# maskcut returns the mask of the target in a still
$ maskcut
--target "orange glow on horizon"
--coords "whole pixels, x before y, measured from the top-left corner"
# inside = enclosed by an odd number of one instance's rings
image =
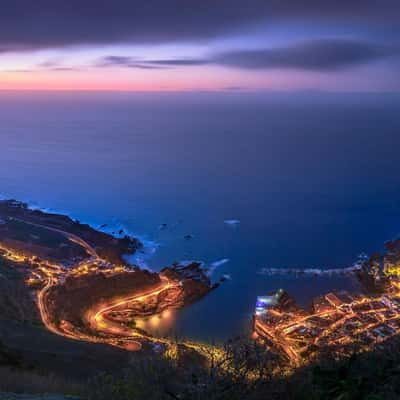
[[[73,77],[69,76],[65,77],[50,75],[37,80],[37,76],[23,75],[20,73],[0,73],[0,90],[12,90],[53,91],[161,91],[190,90],[183,85],[166,85],[155,82],[151,84],[144,81],[140,82],[124,82],[120,80],[112,79],[103,80],[95,79],[89,76],[85,78],[79,77]]]
[[[299,90],[316,89],[323,91],[344,92],[378,92],[383,91],[398,92],[398,86],[391,81],[376,79],[371,83],[371,75],[381,77],[380,70],[364,67],[357,76],[351,71],[340,71],[332,73],[328,77],[326,73],[297,70],[274,69],[268,70],[254,70],[250,72],[246,70],[215,66],[200,67],[192,66],[157,70],[142,70],[122,68],[112,68],[108,69],[94,68],[64,71],[40,70],[0,71],[0,90],[7,91],[105,91],[128,92],[174,92],[197,91],[242,91],[274,91],[287,92]]]
[[[141,91],[145,92],[156,91],[180,91],[203,90],[219,90],[226,86],[234,86],[236,79],[236,73],[221,77],[219,73],[211,71],[181,71],[177,69],[161,73],[145,71],[128,71],[124,70],[116,71],[91,70],[81,71],[52,71],[0,72],[0,90],[59,91]]]
[[[204,68],[198,67],[177,68],[157,71],[151,70],[103,69],[91,69],[76,71],[42,71],[0,72],[0,90],[33,91],[96,91],[147,92],[216,91],[233,90],[237,88],[247,90],[273,90],[286,91],[310,86],[313,81],[310,77],[300,73],[281,71],[254,71],[250,74],[245,71],[237,69],[230,69],[216,66]]]

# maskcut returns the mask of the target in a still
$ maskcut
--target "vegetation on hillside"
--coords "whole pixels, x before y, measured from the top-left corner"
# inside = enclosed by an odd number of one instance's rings
[[[186,400],[350,400],[394,400],[400,398],[400,342],[396,339],[373,353],[357,354],[342,360],[325,359],[288,375],[288,371],[279,367],[279,357],[268,351],[263,350],[253,342],[243,339],[228,343],[225,362],[229,362],[231,368],[227,371],[221,361],[202,368],[192,365],[179,366],[175,361],[170,361],[160,357],[153,357],[149,359],[133,359],[131,366],[118,373],[101,373],[90,381],[87,388],[88,400],[105,400],[111,398],[117,400],[161,400],[165,399]]]

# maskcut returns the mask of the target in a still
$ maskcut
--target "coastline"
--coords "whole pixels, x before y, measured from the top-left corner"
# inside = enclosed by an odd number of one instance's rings
[[[219,286],[210,280],[210,271],[197,262],[177,263],[162,269],[157,273],[134,266],[129,266],[123,261],[127,253],[133,255],[143,247],[136,238],[125,236],[117,238],[63,214],[47,213],[14,200],[2,200],[0,204],[0,255],[25,276],[26,281],[36,295],[38,307],[42,321],[49,331],[69,339],[94,343],[104,343],[129,351],[153,351],[154,345],[167,355],[177,345],[184,354],[193,351],[203,356],[207,353],[199,343],[183,341],[176,343],[168,337],[158,337],[148,332],[140,321],[147,318],[157,324],[164,318],[169,318],[171,310],[181,309],[197,301]],[[273,332],[278,331],[280,324],[284,332],[292,332],[292,322],[286,327],[287,317],[294,321],[311,320],[316,316],[330,318],[331,313],[339,315],[346,321],[346,307],[359,306],[365,302],[380,302],[375,298],[359,295],[350,295],[344,293],[336,295],[330,293],[320,298],[310,298],[313,304],[310,310],[300,308],[290,296],[286,297],[288,304],[271,309],[274,317],[263,321],[255,318],[254,329],[258,336],[274,347],[281,348],[295,365],[300,365],[303,356],[300,349],[288,350],[288,344],[282,345],[282,338],[276,339]],[[262,269],[259,273],[268,276],[282,275],[300,277],[357,276],[364,285],[368,293],[372,293],[373,282],[377,292],[390,293],[391,299],[393,285],[388,288],[384,280],[365,281],[362,277],[377,276],[376,271],[381,269],[378,255],[369,258],[365,256],[351,267],[340,269]],[[400,240],[386,244],[390,256],[397,264],[397,253],[400,248]],[[226,258],[213,262],[215,268],[230,261]],[[390,306],[397,310],[397,302]],[[277,314],[284,322],[278,322]],[[315,311],[317,306],[324,311]],[[327,341],[321,341],[324,347]]]
[[[48,214],[64,216],[88,226],[94,230],[107,234],[119,239],[126,235],[127,236],[132,239],[138,240],[142,245],[141,251],[147,251],[146,255],[152,256],[162,244],[147,237],[147,234],[139,234],[127,228],[124,224],[117,221],[98,222],[94,222],[89,219],[83,217],[70,212],[65,209],[60,209],[40,206],[38,202],[27,199],[16,200],[21,203],[26,204],[27,208],[33,211],[39,211]],[[134,257],[138,256],[137,252],[134,254],[127,254],[123,255],[125,262],[133,267],[135,266],[139,266],[135,261]],[[12,196],[10,196],[0,193],[0,202],[12,199]],[[123,233],[119,234],[117,233],[123,229]],[[145,269],[150,269],[146,266],[144,266]]]
[[[37,294],[37,302],[43,323],[50,331],[66,338],[98,343],[105,343],[131,351],[137,351],[151,343],[161,344],[166,352],[174,344],[171,340],[153,337],[136,325],[135,320],[143,317],[147,318],[156,317],[168,309],[176,309],[181,308],[199,299],[218,286],[212,283],[199,264],[193,263],[184,266],[176,265],[162,269],[161,273],[153,273],[134,266],[129,267],[123,262],[126,254],[135,254],[143,246],[137,239],[126,236],[119,238],[104,233],[64,215],[46,212],[28,208],[27,204],[12,200],[0,202],[0,215],[3,221],[0,230],[1,256],[13,265],[21,264],[28,284]],[[182,351],[201,351],[181,343]],[[120,311],[125,317],[116,325]],[[85,251],[86,255],[81,254],[80,247]],[[123,304],[123,312],[118,310]],[[71,258],[66,260],[66,254]]]

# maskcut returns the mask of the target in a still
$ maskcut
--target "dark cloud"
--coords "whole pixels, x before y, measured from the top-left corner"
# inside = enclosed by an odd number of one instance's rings
[[[153,64],[151,62],[147,63],[136,58],[125,56],[111,56],[113,55],[104,57],[98,61],[95,65],[97,67],[123,67],[137,69],[158,69],[165,68],[161,65]]]
[[[339,69],[366,63],[399,54],[399,49],[385,45],[339,39],[328,39],[303,42],[293,46],[267,49],[249,50],[238,50],[214,54],[208,57],[193,59],[188,58],[156,60],[141,60],[137,58],[118,56],[109,56],[101,59],[96,65],[102,67],[116,66],[134,68],[166,68],[212,64],[247,69],[290,68],[304,70],[317,70],[322,71]]]
[[[31,72],[36,72],[42,70],[54,71],[63,72],[75,71],[79,71],[83,69],[82,67],[70,66],[65,65],[61,62],[57,60],[48,60],[38,64],[35,69],[32,69]]]
[[[78,71],[82,71],[82,68],[72,67],[65,67],[59,66],[61,67],[57,67],[49,68],[49,70],[57,72],[67,72]]]
[[[151,60],[146,62],[151,65],[170,66],[195,66],[209,64],[211,60],[196,58],[198,59],[190,58],[185,58],[181,59],[171,59]]]
[[[334,1],[312,0],[170,0],[68,0],[2,0],[0,14],[0,52],[29,50],[38,48],[55,47],[84,44],[131,43],[162,43],[174,41],[192,41],[212,38],[226,34],[233,30],[240,30],[255,24],[308,19],[317,20],[334,19],[341,24],[355,22],[396,26],[400,20],[399,0],[340,0]]]
[[[233,91],[231,92],[239,91],[244,91],[249,90],[249,88],[245,86],[240,86],[234,85],[236,86],[228,86],[221,88],[221,90],[226,91]]]
[[[182,59],[147,60],[143,60],[136,58],[125,56],[106,56],[99,60],[94,66],[101,67],[125,67],[129,68],[150,69],[161,69],[174,67],[181,66],[190,66],[210,64],[210,61],[205,59],[192,59],[188,58]]]
[[[38,67],[42,69],[50,69],[57,68],[61,66],[60,62],[56,60],[47,60],[38,64]]]
[[[111,56],[113,55],[104,57],[95,64],[100,67],[120,66],[129,67],[135,63],[134,59],[132,57],[122,56]]]
[[[331,70],[345,68],[354,65],[363,64],[396,54],[398,50],[392,47],[371,43],[346,40],[335,40],[320,40],[305,42],[288,47],[258,50],[251,50],[233,51],[219,54],[213,57],[213,61],[218,64],[235,67],[250,69],[283,68],[289,68],[309,70]]]

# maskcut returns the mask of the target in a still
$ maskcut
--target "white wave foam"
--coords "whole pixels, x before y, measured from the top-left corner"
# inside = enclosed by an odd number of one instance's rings
[[[232,226],[236,226],[240,224],[240,220],[236,219],[228,219],[223,222],[227,225]]]
[[[156,253],[161,244],[151,239],[144,235],[137,234],[126,228],[125,224],[115,218],[113,218],[111,223],[106,223],[100,226],[96,229],[114,236],[115,237],[120,238],[125,236],[139,240],[142,243],[143,247],[137,250],[135,254],[129,255],[124,256],[124,259],[128,264],[138,266],[143,269],[151,270],[147,263],[150,258]]]
[[[152,271],[148,264],[148,262],[154,255],[160,246],[160,243],[148,239],[140,236],[135,235],[134,237],[138,239],[143,245],[143,247],[139,249],[132,255],[126,255],[122,258],[130,265],[139,267],[142,269],[146,269]]]
[[[210,276],[214,273],[217,268],[229,262],[230,261],[228,258],[224,258],[210,263],[210,267],[208,269],[207,274]]]
[[[212,268],[213,267],[216,268],[229,262],[231,260],[227,258],[223,258],[225,259],[222,259],[215,261],[210,264]]]
[[[345,268],[332,268],[328,269],[314,268],[262,268],[256,272],[257,274],[270,276],[273,275],[292,275],[297,276],[301,275],[312,276],[323,276],[346,275],[351,275],[362,267],[357,263],[352,266]]]

